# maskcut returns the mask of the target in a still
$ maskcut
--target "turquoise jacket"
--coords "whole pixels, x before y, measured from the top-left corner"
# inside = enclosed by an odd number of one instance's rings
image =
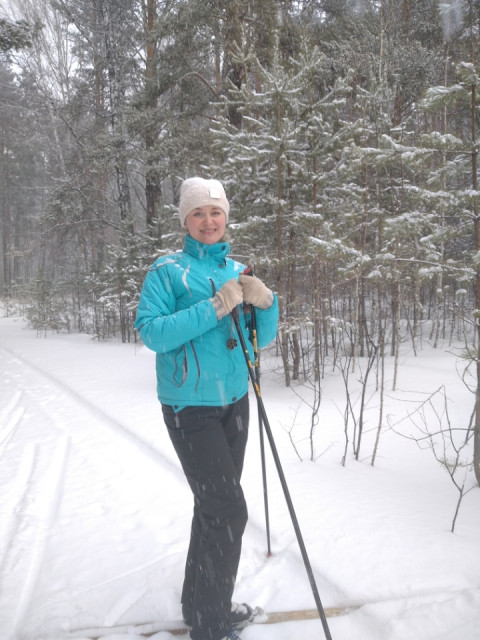
[[[156,353],[157,392],[159,400],[178,411],[186,406],[222,406],[233,403],[248,392],[248,368],[240,344],[231,350],[227,344],[230,339],[237,339],[236,328],[230,315],[218,321],[211,299],[224,283],[233,278],[237,279],[246,266],[228,257],[230,248],[227,242],[210,245],[202,244],[187,234],[183,251],[157,259],[148,272],[141,293],[135,324],[144,344]],[[273,304],[268,310],[255,309],[258,347],[263,348],[275,338],[278,324],[278,301],[275,295]],[[251,317],[239,306],[240,323],[252,358],[253,351],[250,339]]]

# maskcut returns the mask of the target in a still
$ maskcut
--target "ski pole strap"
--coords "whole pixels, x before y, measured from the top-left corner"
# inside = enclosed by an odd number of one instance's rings
[[[241,347],[243,351],[245,359],[248,369],[249,375],[257,397],[257,400],[261,395],[259,386],[256,377],[255,371],[249,353],[245,338],[240,325],[238,308],[234,308],[231,312],[231,314],[235,324]]]
[[[251,316],[252,338],[252,343],[254,354],[254,364],[255,376],[258,386],[260,382],[260,359],[258,345],[258,338],[257,329],[256,314],[254,305],[249,305],[250,307],[249,311]],[[249,266],[243,271],[243,275],[253,276],[253,269]]]

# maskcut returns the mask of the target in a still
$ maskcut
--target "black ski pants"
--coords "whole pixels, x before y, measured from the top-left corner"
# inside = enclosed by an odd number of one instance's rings
[[[230,617],[232,596],[241,553],[242,537],[247,520],[247,507],[240,482],[248,436],[249,408],[248,395],[233,404],[221,407],[187,407],[175,414],[171,406],[162,405],[164,420],[173,444],[194,497],[194,507],[190,541],[187,557],[182,595],[182,609],[184,618],[191,626],[191,640],[219,640],[228,634],[231,629]]]

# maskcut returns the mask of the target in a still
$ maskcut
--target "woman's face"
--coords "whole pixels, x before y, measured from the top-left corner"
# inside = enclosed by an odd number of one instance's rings
[[[188,215],[185,221],[185,227],[190,235],[196,240],[205,244],[213,244],[221,241],[225,233],[226,223],[226,217],[224,212],[221,208],[209,205],[193,209]]]

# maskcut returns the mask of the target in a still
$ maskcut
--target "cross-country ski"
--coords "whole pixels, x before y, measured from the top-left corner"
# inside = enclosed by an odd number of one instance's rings
[[[102,637],[106,637],[110,635],[127,634],[149,637],[160,632],[167,632],[175,636],[188,634],[189,630],[181,619],[161,622],[155,622],[133,625],[124,625],[109,627],[82,629],[71,632],[67,637],[73,639],[87,637],[91,640],[97,640]],[[265,612],[260,608],[256,607],[252,618],[243,628],[253,624],[257,625],[278,624],[288,622],[298,622],[318,619],[319,615],[317,609],[309,609],[272,612]],[[349,607],[331,607],[325,609],[325,615],[329,618],[346,615],[356,610],[357,606]]]

